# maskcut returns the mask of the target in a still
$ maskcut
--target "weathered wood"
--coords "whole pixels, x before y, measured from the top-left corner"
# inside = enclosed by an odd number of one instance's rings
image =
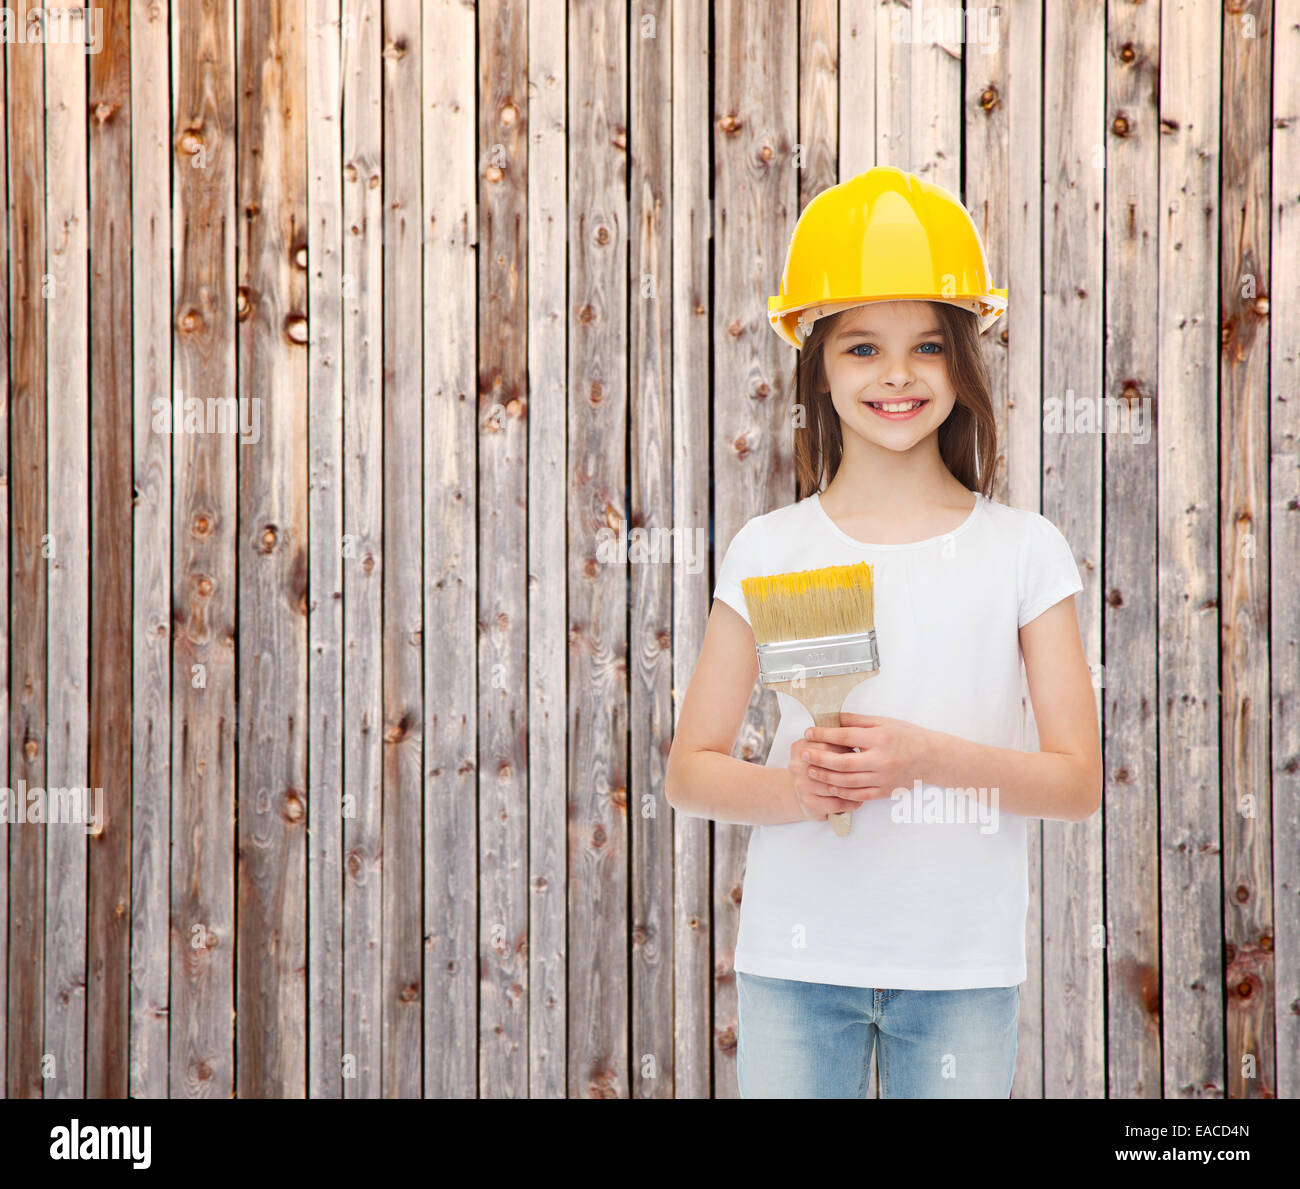
[[[801,209],[817,194],[836,183],[839,137],[840,95],[839,49],[840,33],[837,3],[833,0],[801,0],[800,19],[798,85],[798,150],[790,165],[799,168],[799,204]]]
[[[422,375],[421,238],[421,145],[421,27],[416,0],[388,0],[383,9],[384,374],[383,533],[383,815],[382,819],[383,955],[382,1093],[389,1098],[421,1096],[423,973],[421,835],[423,785],[422,612]]]
[[[47,526],[46,297],[43,289],[46,261],[44,55],[40,42],[6,42],[8,101],[10,333],[9,454],[10,475],[9,702],[9,788],[46,787],[47,562],[42,553]],[[8,846],[8,944],[6,1097],[37,1098],[43,1096],[45,865],[47,825],[28,822],[6,826]],[[30,4],[15,5],[16,21],[25,24]]]
[[[630,160],[628,335],[630,509],[627,517],[629,594],[629,805],[631,1013],[630,1093],[633,1098],[672,1098],[672,817],[663,793],[673,722],[671,699],[671,555],[664,548],[672,523],[671,476],[671,219],[671,2],[648,0],[637,7],[628,46],[631,101],[629,137],[637,149]]]
[[[628,519],[625,498],[626,365],[627,131],[622,64],[626,56],[626,5],[573,0],[569,9],[568,53],[570,162],[568,403],[569,445],[568,567],[570,678],[568,695],[569,777],[569,1097],[626,1097],[629,1092],[626,985],[628,976],[627,863],[627,574],[622,557],[609,558],[610,543]]]
[[[709,14],[704,5],[675,5],[672,15],[672,248],[672,493],[675,540],[690,539],[688,565],[673,564],[673,673],[674,723],[700,651],[709,612],[709,570],[706,560],[710,515],[708,450],[701,445],[709,440],[709,402],[702,396],[709,391],[710,262],[710,157]],[[673,1081],[676,1098],[709,1098],[712,1045],[710,1039],[711,974],[710,825],[704,818],[673,813],[674,850],[673,993],[674,1048]]]
[[[838,6],[837,111],[837,181],[845,181],[876,164],[876,99],[877,77],[876,70],[878,7],[874,0],[841,0]]]
[[[479,195],[477,438],[478,556],[487,561],[478,595],[478,920],[478,1093],[490,1098],[525,1097],[528,1091],[527,831],[528,779],[526,750],[527,708],[519,699],[527,687],[527,611],[526,532],[528,379],[526,362],[528,310],[527,225],[528,45],[527,8],[509,2],[480,6],[477,71],[480,96],[478,119]]]
[[[305,41],[308,307],[308,564],[309,570],[307,756],[307,885],[308,889],[307,1000],[309,1046],[306,1058],[308,1097],[342,1097],[343,995],[343,712],[343,406],[343,278],[341,0],[308,0]]]
[[[530,1098],[564,1098],[567,1088],[567,708],[566,557],[556,546],[556,526],[566,523],[567,340],[567,78],[565,0],[535,0],[529,5],[527,205],[528,327],[528,731],[528,1054]],[[469,684],[455,705],[465,713],[476,693]],[[459,529],[467,551],[474,549],[473,524]],[[467,737],[457,753],[473,764],[473,740]],[[471,798],[471,790],[458,785],[450,795]],[[477,494],[477,484],[467,479],[461,484]]]
[[[1224,1059],[1220,937],[1218,607],[1216,400],[1218,222],[1213,215],[1217,204],[1220,40],[1219,15],[1208,6],[1171,2],[1161,7],[1159,334],[1159,406],[1169,411],[1158,423],[1158,639],[1161,931],[1161,1016],[1164,1046],[1163,1097],[1221,1097]]]
[[[1042,5],[1034,0],[1000,9],[966,9],[972,20],[964,59],[965,201],[982,236],[994,286],[1009,288],[1008,309],[982,338],[997,426],[998,447],[992,498],[1013,507],[1040,510],[1041,418],[1041,245]],[[1027,976],[1021,990],[1018,1051],[1012,1097],[1037,1098],[1043,1095],[1042,1007],[1042,821],[1027,821],[1029,898],[1026,923]],[[1037,748],[1037,736],[1022,665],[1021,670],[1021,712],[1026,748]]]
[[[1094,400],[1102,390],[1103,326],[1103,201],[1105,6],[1098,0],[1067,7],[1047,6],[1044,77],[1043,198],[1043,396],[1062,406],[1061,432],[1049,432],[1044,420],[1042,510],[1072,545],[1084,587],[1075,601],[1085,655],[1091,665],[1100,663],[1101,449],[1096,432],[1086,432],[1087,419],[1074,417],[1074,399]],[[1104,942],[1101,812],[1082,822],[1042,821],[1044,1096],[1098,1098],[1105,1093]]]
[[[307,247],[303,0],[268,5],[242,0],[238,8],[238,162],[239,396],[260,402],[259,440],[241,437],[239,468],[239,830],[237,969],[238,1094],[242,1097],[300,1097],[306,1094],[306,902],[308,525],[307,520]]]
[[[1300,403],[1290,397],[1300,391],[1300,358],[1294,346],[1300,342],[1300,273],[1293,267],[1274,268],[1269,311],[1271,356],[1269,418],[1271,441],[1270,495],[1270,566],[1282,579],[1271,586],[1272,753],[1275,923],[1273,948],[1276,995],[1276,1096],[1289,1099],[1300,1097],[1300,949],[1300,763],[1300,591],[1290,578],[1300,572]],[[1289,69],[1273,72],[1273,112],[1291,114],[1274,120],[1272,131],[1272,260],[1286,262],[1300,260],[1300,143],[1300,71]],[[1280,0],[1276,5],[1274,63],[1300,61],[1300,0]]]
[[[955,22],[962,16],[960,6],[929,7],[882,4],[876,9],[875,64],[877,83],[875,93],[876,163],[903,168],[960,195],[962,42]]]
[[[779,284],[786,248],[799,213],[796,173],[789,166],[797,125],[797,47],[795,7],[785,5],[758,16],[751,7],[734,0],[715,9],[715,68],[713,108],[715,188],[713,366],[713,539],[716,569],[732,537],[750,517],[788,503],[793,496],[793,447],[787,386],[794,362],[790,349],[774,335],[767,320],[767,298]],[[737,1006],[733,960],[749,828],[714,822],[714,1064],[713,1093],[720,1098],[737,1097],[735,1061]],[[756,686],[738,744],[740,757],[763,761],[779,719],[775,696]]]
[[[1222,332],[1219,373],[1220,700],[1223,936],[1227,1097],[1275,1097],[1275,1001],[1273,967],[1272,798],[1270,784],[1269,563],[1264,544],[1269,541],[1269,295],[1271,291],[1269,165],[1273,41],[1272,4],[1254,0],[1224,14],[1223,37],[1220,197],[1219,321]],[[1284,991],[1289,1004],[1295,989]]]
[[[1107,1091],[1112,1097],[1148,1098],[1161,1096],[1159,863],[1156,654],[1156,507],[1150,496],[1157,484],[1154,416],[1157,385],[1159,200],[1159,11],[1146,4],[1111,9],[1107,30],[1106,341],[1104,397],[1119,407],[1115,430],[1105,434],[1105,550],[1103,561],[1104,664],[1095,677],[1103,698],[1105,787],[1115,792],[1105,812],[1107,1006]]]
[[[238,437],[215,424],[213,432],[184,432],[173,436],[173,698],[170,1037],[171,1097],[229,1098],[234,1092],[235,805],[236,485]],[[173,348],[175,401],[198,401],[204,414],[229,403],[237,392],[235,346],[235,124],[233,8],[172,8],[173,162]]]
[[[132,616],[132,398],[131,29],[129,0],[111,0],[103,6],[103,45],[90,59],[89,132],[91,290],[90,295],[91,440],[90,607],[91,613],[89,786],[103,790],[104,827],[89,839],[86,1024],[86,1096],[93,1098],[122,1098],[128,1096],[131,864]]]
[[[344,697],[342,815],[344,867],[342,1080],[344,1097],[381,1097],[382,1005],[382,921],[383,609],[382,596],[385,561],[383,546],[384,429],[383,378],[384,319],[382,137],[381,12],[365,0],[344,0],[342,13],[343,133],[343,362],[344,516],[342,541],[344,626]]]
[[[425,251],[423,333],[425,392],[424,584],[427,621],[436,626],[425,646],[424,1004],[424,1096],[439,1098],[473,1098],[476,1092],[477,1004],[476,867],[476,692],[474,687],[477,588],[475,446],[476,241],[475,13],[454,0],[423,8],[423,142]],[[563,625],[562,613],[541,626],[557,637]]]
[[[83,181],[87,174],[85,50],[74,41],[52,40],[46,44],[46,222],[48,238],[47,276],[44,287],[47,343],[53,345],[47,364],[49,510],[47,564],[49,636],[48,669],[47,826],[45,940],[45,1098],[85,1096],[85,988],[86,982],[87,834],[84,822],[68,820],[72,813],[85,814],[89,736],[89,409],[87,351],[89,336],[87,206]]]
[[[0,568],[0,603],[6,610],[0,617],[0,722],[9,725],[10,583],[10,553],[9,416],[11,393],[10,370],[10,303],[11,257],[9,248],[15,232],[9,200],[9,173],[7,167],[0,170],[0,209],[5,215],[0,231],[0,250],[5,264],[0,269],[0,324],[6,333],[0,335],[0,441],[4,447],[0,452],[0,556],[7,560]],[[0,1002],[6,1003],[6,1010],[0,1010],[0,1092],[7,1094],[7,1063],[9,1038],[8,1001],[8,925],[10,916],[9,879],[10,826],[7,822],[0,822]],[[0,50],[0,126],[7,138],[9,130],[7,98],[9,52]],[[9,744],[0,747],[0,786],[9,787]]]
[[[134,1098],[165,1098],[169,1092],[169,887],[171,830],[172,436],[154,429],[156,410],[169,408],[172,396],[171,310],[169,26],[166,11],[146,0],[131,0],[131,236],[133,472],[132,686],[130,848],[131,893],[130,1092]]]

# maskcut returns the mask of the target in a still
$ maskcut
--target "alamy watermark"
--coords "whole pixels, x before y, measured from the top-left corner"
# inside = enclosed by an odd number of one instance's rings
[[[0,787],[0,823],[11,824],[84,825],[86,833],[98,835],[103,830],[103,788],[62,787],[44,788],[37,786],[28,787],[24,779],[19,779],[18,788]]]
[[[897,787],[891,793],[890,821],[897,824],[979,824],[981,834],[995,833],[998,827],[998,789],[981,787],[955,788],[923,785],[918,777],[911,788]]]
[[[619,519],[617,528],[603,527],[596,533],[596,561],[600,564],[667,564],[677,560],[684,563],[686,573],[697,574],[703,570],[707,553],[707,539],[704,527],[688,528],[635,527],[629,531],[626,521]]]
[[[1045,433],[1060,434],[1122,433],[1131,435],[1135,443],[1144,444],[1150,439],[1153,420],[1151,398],[1146,396],[1132,398],[1108,396],[1102,398],[1076,397],[1072,389],[1067,389],[1064,400],[1056,396],[1045,398],[1043,405],[1043,428]]]
[[[0,7],[0,43],[13,44],[57,44],[82,46],[87,54],[99,54],[103,47],[103,10],[96,7],[72,7],[48,8],[35,7],[27,9],[24,21],[12,7]]]
[[[182,390],[176,389],[174,401],[158,396],[151,401],[151,428],[154,433],[193,434],[238,434],[244,444],[256,444],[260,439],[261,397],[184,397]]]

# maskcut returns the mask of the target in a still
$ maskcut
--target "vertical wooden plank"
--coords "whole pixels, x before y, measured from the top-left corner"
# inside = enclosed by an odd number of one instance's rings
[[[308,314],[308,510],[309,572],[307,754],[308,882],[307,1007],[309,1046],[307,1060],[307,1096],[334,1098],[342,1096],[343,1006],[342,836],[343,760],[343,537],[342,316],[343,278],[341,0],[309,0],[305,52],[306,100]]]
[[[566,555],[555,547],[556,526],[565,523],[567,397],[567,111],[566,8],[564,0],[533,0],[528,9],[528,228],[527,243],[528,307],[527,350],[529,381],[528,434],[528,820],[529,824],[528,1019],[529,1097],[564,1098],[567,1090],[567,712]],[[473,739],[465,740],[460,755],[472,758]],[[473,525],[466,529],[466,550],[473,549]],[[459,706],[468,706],[476,693],[468,688]]]
[[[344,535],[340,547],[343,563],[344,644],[343,821],[344,872],[343,975],[345,979],[342,1070],[344,1097],[381,1097],[382,953],[382,884],[383,630],[382,626],[384,422],[383,381],[383,242],[381,12],[367,0],[343,0],[342,30],[343,88],[343,297]]]
[[[10,628],[10,553],[9,414],[11,395],[10,316],[11,244],[14,232],[10,196],[8,167],[0,170],[0,210],[5,213],[0,232],[0,248],[3,252],[4,266],[0,268],[0,324],[6,333],[0,335],[0,441],[4,447],[0,452],[0,556],[6,560],[0,567],[0,604],[6,611],[0,618],[0,720],[8,729],[10,704],[9,678]],[[7,1092],[7,1077],[9,1034],[7,1006],[9,985],[8,930],[10,915],[9,880],[10,827],[7,820],[0,823],[0,999],[7,1007],[0,1011],[0,1092]],[[7,50],[0,50],[0,126],[7,139],[9,131],[7,92],[9,56]],[[0,783],[9,788],[9,746],[0,747]]]
[[[9,785],[16,790],[46,787],[46,754],[47,563],[42,551],[47,527],[46,333],[44,279],[46,264],[44,57],[40,42],[17,43],[7,42],[9,202],[10,322],[11,362],[9,420],[10,500],[10,642]],[[9,896],[6,1097],[39,1098],[43,1093],[45,869],[46,824],[25,822],[8,829],[8,892]],[[25,28],[31,6],[23,3],[15,8],[15,20]]]
[[[89,57],[90,254],[94,270],[91,280],[91,534],[90,787],[103,789],[104,822],[101,831],[89,839],[89,891],[86,1024],[87,1040],[86,1096],[93,1098],[125,1098],[128,1094],[131,865],[132,608],[132,411],[131,16],[129,0],[111,0],[104,5],[101,50]]]
[[[235,138],[233,8],[175,6],[172,10],[172,75],[174,95],[173,244],[175,401],[183,402],[181,428],[174,441],[174,581],[172,846],[170,1092],[173,1097],[229,1098],[234,1092],[234,872],[236,569],[236,436],[229,430],[237,392],[235,348]],[[225,433],[216,414],[226,417]]]
[[[1300,572],[1300,403],[1291,397],[1300,390],[1300,272],[1286,264],[1300,259],[1300,72],[1278,65],[1300,61],[1300,0],[1277,0],[1275,12],[1272,149],[1272,255],[1270,411],[1271,457],[1270,562],[1273,572],[1284,577],[1271,588],[1272,761],[1274,853],[1276,1028],[1277,1098],[1300,1098],[1300,814],[1295,811],[1300,802],[1300,589],[1286,578]]]
[[[1043,7],[1041,0],[1024,0],[999,17],[999,29],[1009,45],[1008,184],[1009,204],[1005,282],[1009,289],[1008,311],[1001,320],[1007,324],[992,332],[1007,343],[1006,489],[1001,498],[1014,507],[1041,511],[1042,400],[1043,394],[1042,350],[1043,222]],[[1015,1098],[1040,1098],[1044,1095],[1043,860],[1043,821],[1027,823],[1029,893],[1026,924],[1027,980],[1022,988],[1017,1067],[1012,1092]],[[1021,669],[1021,709],[1025,748],[1035,749],[1038,741],[1023,665]]]
[[[878,21],[876,0],[839,0],[838,15],[837,168],[836,181],[846,181],[876,164],[877,140],[876,66],[877,54],[876,42]]]
[[[674,3],[672,14],[672,241],[673,525],[692,540],[694,564],[673,566],[673,675],[674,723],[698,657],[709,612],[709,571],[702,555],[709,530],[709,452],[698,445],[709,441],[709,402],[702,396],[709,391],[710,259],[710,11],[689,0]],[[709,1098],[712,1044],[710,1034],[711,971],[710,824],[706,819],[674,813],[674,1091],[676,1098]]]
[[[1104,397],[1120,410],[1113,430],[1108,416],[1105,442],[1104,667],[1098,674],[1104,712],[1105,787],[1115,792],[1105,811],[1107,1011],[1107,1092],[1111,1097],[1138,1098],[1161,1096],[1158,804],[1156,713],[1156,509],[1149,496],[1157,482],[1154,420],[1158,333],[1159,11],[1152,6],[1112,3],[1108,6],[1106,97],[1107,143],[1106,196],[1106,345]]]
[[[669,0],[643,0],[634,10],[629,39],[631,171],[629,230],[629,470],[631,506],[627,522],[631,614],[629,622],[630,700],[629,812],[631,1013],[630,1092],[635,1098],[672,1098],[672,818],[662,794],[672,725],[670,653],[671,605],[671,561],[683,542],[668,535],[671,525],[671,208],[671,5]]]
[[[778,286],[789,239],[798,215],[797,178],[789,164],[797,117],[797,65],[796,8],[786,5],[759,15],[738,0],[731,0],[715,9],[714,146],[715,196],[713,366],[713,461],[715,570],[731,538],[750,517],[790,502],[793,447],[785,390],[793,365],[788,348],[773,334],[767,319],[767,297]],[[737,1008],[733,960],[749,828],[714,822],[714,1097],[737,1097],[735,1059]],[[757,686],[738,743],[740,756],[762,762],[779,718],[774,696]]]
[[[570,244],[569,435],[570,450],[568,527],[570,676],[569,696],[570,798],[570,1097],[627,1097],[629,1089],[627,1041],[627,810],[626,573],[620,556],[608,561],[609,542],[625,520],[626,342],[626,114],[625,109],[626,5],[571,0],[569,11]]]
[[[169,878],[171,835],[172,444],[170,414],[172,394],[171,321],[172,300],[170,174],[169,22],[167,12],[148,0],[131,0],[131,258],[134,512],[133,516],[131,798],[131,908],[130,1094],[142,1098],[166,1098],[169,1084]]]
[[[1102,327],[1105,28],[1105,8],[1100,0],[1067,7],[1048,6],[1046,30],[1044,161],[1043,400],[1059,402],[1061,432],[1051,432],[1045,417],[1043,445],[1043,513],[1060,529],[1073,548],[1085,586],[1076,603],[1085,653],[1091,665],[1100,658],[1101,446],[1078,408],[1102,391]],[[1043,820],[1043,907],[1044,1091],[1047,1097],[1101,1098],[1105,1091],[1103,949],[1098,936],[1103,925],[1101,812],[1080,823]]]
[[[840,109],[838,92],[840,35],[837,0],[801,0],[799,17],[798,132],[797,151],[790,165],[799,169],[799,202],[801,210],[816,194],[836,183]]]
[[[85,1092],[85,1024],[87,868],[86,794],[89,735],[89,428],[87,351],[89,335],[87,228],[86,53],[75,41],[52,38],[46,44],[46,221],[49,234],[45,307],[47,344],[59,344],[48,356],[48,461],[49,487],[48,550],[48,738],[46,808],[47,817],[44,1052],[52,1061],[45,1076],[45,1097],[83,1097]]]
[[[1269,777],[1269,565],[1264,546],[1270,539],[1268,490],[1270,227],[1270,74],[1273,50],[1272,3],[1253,0],[1223,14],[1220,312],[1220,621],[1221,750],[1223,847],[1222,890],[1227,1017],[1225,1093],[1230,1097],[1274,1097],[1276,1083],[1273,960],[1272,798]]]
[[[425,386],[424,588],[429,600],[427,619],[436,626],[425,649],[425,811],[424,1096],[437,1098],[474,1097],[476,1090],[477,1018],[477,939],[474,895],[477,862],[475,789],[476,757],[475,667],[477,562],[474,405],[476,320],[475,13],[457,0],[440,0],[423,9],[423,143],[425,254],[424,354]],[[557,617],[549,625],[557,635],[563,620]]]
[[[239,276],[238,394],[258,415],[259,437],[241,436],[239,468],[239,833],[237,974],[238,1095],[245,1097],[300,1097],[306,1092],[306,894],[305,871],[308,575],[306,498],[307,384],[307,280],[304,37],[303,0],[268,5],[242,0],[237,9]]]
[[[1164,1054],[1164,1097],[1221,1097],[1223,1058],[1220,938],[1218,607],[1216,440],[1219,431],[1216,397],[1218,223],[1214,216],[1218,193],[1220,22],[1213,8],[1186,0],[1168,0],[1161,6],[1159,333],[1158,377],[1161,406],[1171,411],[1158,425],[1158,642],[1162,1019]]]
[[[419,1097],[422,1083],[422,754],[423,732],[422,671],[422,447],[421,158],[415,147],[421,143],[421,31],[419,7],[415,0],[388,0],[383,11],[384,336],[383,663],[384,739],[382,840],[383,934],[383,1060],[381,1081],[384,1097]]]
[[[519,1097],[527,1094],[527,807],[526,708],[517,701],[526,680],[527,619],[526,574],[518,570],[526,550],[525,519],[528,378],[526,372],[528,99],[526,6],[505,2],[486,5],[479,11],[479,155],[480,167],[477,419],[478,431],[478,555],[495,563],[485,574],[478,602],[479,986],[479,1093],[486,1097]]]
[[[1040,509],[1041,391],[1041,286],[1042,6],[1040,0],[1025,0],[1012,6],[968,8],[967,47],[964,59],[965,201],[981,234],[994,283],[1009,290],[1008,310],[984,337],[984,355],[989,368],[998,445],[992,498],[1016,508]],[[1012,1095],[1016,1098],[1042,1097],[1042,820],[1027,822],[1030,893],[1026,924],[1027,977],[1021,991],[1018,1053]],[[1021,706],[1026,748],[1037,748],[1037,737],[1022,667]]]
[[[959,194],[961,190],[961,87],[963,46],[960,27],[961,6],[898,5],[882,0],[877,10],[876,37],[876,159],[879,164],[900,167]]]

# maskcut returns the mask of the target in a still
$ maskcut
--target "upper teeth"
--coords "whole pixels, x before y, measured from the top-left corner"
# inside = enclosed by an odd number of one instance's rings
[[[895,412],[904,412],[920,406],[924,402],[920,400],[911,400],[913,401],[891,402],[871,402],[884,411]]]

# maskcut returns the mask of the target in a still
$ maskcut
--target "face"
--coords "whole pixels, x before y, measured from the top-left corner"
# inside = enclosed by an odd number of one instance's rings
[[[876,445],[896,451],[906,451],[935,431],[947,418],[957,400],[949,378],[940,323],[930,304],[919,299],[870,303],[841,313],[823,345],[824,368],[832,400],[846,434],[856,434]]]

